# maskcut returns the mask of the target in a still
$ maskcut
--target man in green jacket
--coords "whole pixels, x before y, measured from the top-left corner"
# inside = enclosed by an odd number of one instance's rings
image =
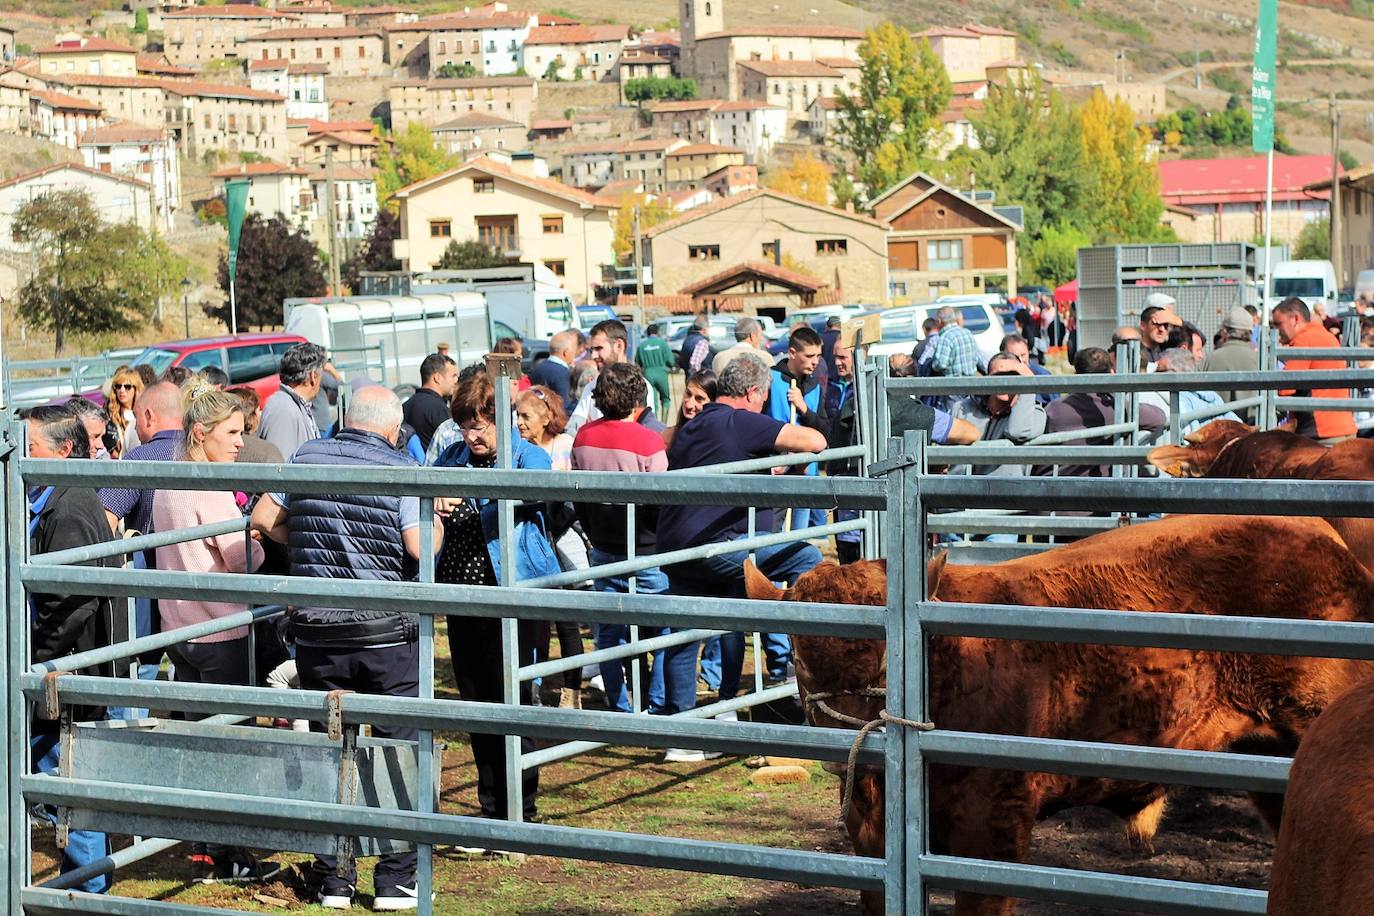
[[[635,354],[635,362],[643,370],[646,380],[655,393],[657,402],[655,408],[657,415],[667,422],[671,400],[671,391],[669,382],[668,371],[675,363],[674,356],[668,343],[663,339],[661,326],[657,323],[649,326],[646,337],[639,345]]]

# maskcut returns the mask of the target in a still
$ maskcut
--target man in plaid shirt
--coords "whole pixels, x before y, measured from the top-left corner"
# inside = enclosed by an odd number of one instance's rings
[[[940,308],[936,316],[942,326],[933,347],[931,366],[934,374],[942,376],[976,376],[979,370],[980,354],[973,334],[963,327],[963,317],[961,311],[953,307],[948,306]]]

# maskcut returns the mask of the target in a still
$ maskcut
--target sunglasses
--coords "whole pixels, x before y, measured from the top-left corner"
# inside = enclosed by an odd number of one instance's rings
[[[112,385],[112,390],[136,390],[137,386],[135,384],[127,383],[116,383]]]
[[[1167,328],[1172,326],[1170,322],[1160,322],[1151,320],[1150,325],[1155,328]]]

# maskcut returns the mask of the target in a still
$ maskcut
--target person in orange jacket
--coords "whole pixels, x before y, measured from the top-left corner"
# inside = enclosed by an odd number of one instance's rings
[[[1320,321],[1314,321],[1306,304],[1298,297],[1289,297],[1273,308],[1271,320],[1285,346],[1308,348],[1337,348],[1341,344]],[[1347,410],[1294,411],[1297,433],[1313,438],[1327,445],[1355,436],[1357,431],[1352,411]],[[1284,369],[1288,371],[1309,370],[1338,370],[1347,368],[1347,364],[1340,360],[1294,358],[1285,361]],[[1343,399],[1349,396],[1347,389],[1328,388],[1308,390],[1281,390],[1278,395]]]

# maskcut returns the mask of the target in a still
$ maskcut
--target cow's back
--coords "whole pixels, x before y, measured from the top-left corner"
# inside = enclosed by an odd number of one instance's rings
[[[1369,801],[1374,797],[1374,681],[1365,681],[1333,702],[1308,730],[1293,762],[1273,864],[1267,913],[1271,916],[1311,916],[1315,914],[1361,914],[1374,912],[1374,809]]]

